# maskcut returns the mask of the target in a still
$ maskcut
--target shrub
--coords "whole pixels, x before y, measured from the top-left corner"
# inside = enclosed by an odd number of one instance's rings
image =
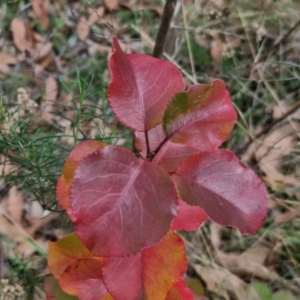
[[[134,132],[137,155],[124,148],[105,144],[95,140],[84,141],[73,149],[67,159],[57,186],[57,195],[60,207],[65,209],[74,224],[75,232],[49,245],[48,264],[63,291],[82,300],[103,299],[125,300],[142,299],[156,300],[193,299],[182,278],[187,266],[183,242],[175,230],[194,230],[208,218],[221,225],[234,227],[244,234],[254,234],[263,223],[267,210],[267,194],[264,185],[252,170],[245,167],[231,151],[217,148],[228,138],[237,117],[224,81],[215,80],[210,84],[196,84],[185,90],[181,74],[172,63],[141,54],[125,54],[121,49],[116,38],[113,38],[113,51],[109,63],[112,77],[108,92],[108,101],[117,118]],[[63,297],[53,278],[47,278],[46,283],[47,297]],[[65,299],[74,298],[65,294]]]

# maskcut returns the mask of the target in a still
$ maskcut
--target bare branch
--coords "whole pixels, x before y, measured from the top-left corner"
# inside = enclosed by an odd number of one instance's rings
[[[159,31],[157,35],[154,49],[153,54],[153,56],[158,58],[161,57],[165,43],[167,34],[170,26],[171,21],[174,11],[176,3],[176,0],[167,0],[165,5],[161,23],[160,26]]]

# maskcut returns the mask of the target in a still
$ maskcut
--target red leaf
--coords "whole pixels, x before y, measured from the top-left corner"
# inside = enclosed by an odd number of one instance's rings
[[[231,226],[237,228],[244,234],[254,234],[262,224],[266,216],[267,210],[267,195],[265,187],[261,181],[252,170],[247,168],[241,164],[239,160],[232,152],[225,150],[217,150],[193,155],[181,164],[174,175],[174,180],[176,183],[180,197],[190,205],[197,205],[204,209],[208,216],[214,221],[222,225]]]
[[[64,166],[63,173],[66,180],[66,181],[70,181],[73,179],[75,170],[80,162],[82,160],[88,155],[103,147],[107,146],[108,145],[100,142],[101,141],[95,140],[87,140],[82,142],[73,148],[68,157]]]
[[[192,154],[200,152],[196,149],[182,144],[177,144],[170,141],[167,141],[160,147],[158,152],[156,153],[156,151],[161,143],[165,140],[166,136],[162,128],[162,124],[158,125],[147,132],[148,136],[149,146],[150,153],[154,151],[155,156],[152,161],[160,166],[170,173],[175,172],[178,166],[188,157]],[[147,149],[146,142],[145,133],[136,131],[135,134],[136,137],[135,142],[136,149],[141,152],[142,156],[146,159],[147,153]]]
[[[179,210],[177,216],[173,219],[171,227],[172,230],[180,230],[193,231],[199,228],[199,227],[208,217],[204,210],[198,206],[192,206],[188,205],[184,200],[179,199]]]
[[[130,257],[116,257],[104,258],[103,265],[103,279],[106,287],[115,300],[134,300],[138,299],[149,300],[165,300],[166,297],[173,284],[181,278],[186,270],[187,261],[185,255],[184,243],[180,237],[171,231],[168,235],[163,239],[161,243],[153,247],[145,249],[142,252]]]
[[[96,256],[86,248],[75,233],[73,233],[55,242],[49,242],[48,259],[48,264],[51,271],[54,276],[59,279],[60,287],[67,293],[74,296],[78,296],[82,300],[114,300],[107,291],[102,280],[102,258]]]
[[[177,193],[174,185],[168,174],[156,166],[146,161],[139,159],[127,149],[115,146],[108,146],[98,150],[81,161],[76,170],[76,174],[71,186],[71,198],[73,213],[76,219],[75,223],[75,230],[82,242],[92,251],[101,256],[119,256],[137,253],[145,247],[156,245],[167,234],[172,220],[177,213],[178,207]]]
[[[72,212],[70,198],[70,185],[74,177],[75,171],[79,163],[83,158],[92,153],[98,149],[106,146],[107,145],[96,140],[86,140],[74,147],[70,153],[68,157],[64,166],[63,173],[58,180],[56,190],[59,205],[62,209],[66,209],[69,216],[72,220],[76,220]]]
[[[48,255],[48,265],[51,271],[55,278],[59,279],[62,274],[70,265],[78,260],[92,257],[93,253],[91,252],[84,246],[75,233],[73,233],[55,242],[49,242]]]
[[[116,38],[113,38],[113,52],[109,62],[109,66],[112,77],[108,92],[108,100],[114,112],[119,120],[126,125],[134,130],[143,131],[150,129],[161,123],[164,111],[168,103],[176,93],[184,90],[184,83],[181,75],[177,68],[172,63],[141,54],[126,54],[122,51]]]
[[[102,279],[102,258],[98,257],[91,257],[93,258],[82,259],[75,262],[68,267],[62,275],[60,279],[60,285],[65,292],[72,295],[78,296],[80,300],[100,300],[108,294]],[[111,296],[109,297],[113,300]]]
[[[145,132],[135,132],[136,138],[135,145],[145,158],[149,152],[155,155],[152,161],[162,167],[170,173],[175,172],[177,168],[187,157],[200,151],[214,150],[223,142],[227,139],[236,119],[236,113],[230,101],[229,95],[225,85],[221,80],[214,80],[211,85],[193,85],[187,92],[183,92],[176,95],[169,104],[164,115],[164,124],[160,124],[153,128],[147,132],[148,137],[149,149],[147,149]]]
[[[163,127],[171,142],[184,144],[202,151],[209,151],[215,149],[226,140],[230,133],[237,118],[235,110],[231,103],[230,96],[223,81],[219,80],[214,80],[210,85],[198,84],[189,88],[187,92],[180,93],[175,96],[168,105],[163,118]]]
[[[164,300],[192,300],[194,299],[193,294],[186,285],[185,281],[181,279],[181,280],[175,283],[172,288],[168,294],[167,298]]]

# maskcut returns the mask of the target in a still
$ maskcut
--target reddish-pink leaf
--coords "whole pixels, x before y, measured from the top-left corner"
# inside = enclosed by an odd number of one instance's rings
[[[98,257],[93,257],[91,258],[81,259],[75,262],[68,267],[61,276],[59,281],[60,285],[64,291],[71,295],[78,296],[80,300],[100,300],[108,294],[102,279],[102,258]]]
[[[71,186],[71,198],[72,208],[75,218],[75,230],[79,237],[88,248],[99,256],[119,256],[136,253],[147,247],[155,245],[168,233],[172,219],[177,215],[178,205],[178,196],[174,185],[168,174],[161,169],[147,161],[139,159],[131,152],[124,148],[116,146],[108,146],[98,150],[81,161],[76,170],[76,174]]]
[[[116,37],[113,40],[113,52],[109,62],[109,66],[112,77],[108,92],[108,100],[115,114],[120,121],[131,128],[138,131],[144,131],[152,128],[161,123],[164,112],[167,104],[177,92],[184,91],[184,83],[181,75],[177,68],[172,63],[141,54],[125,54],[120,47]]]
[[[175,283],[172,288],[168,294],[167,298],[164,300],[193,300],[194,298],[192,291],[187,287],[185,281],[181,279],[181,280]]]
[[[162,128],[162,123],[147,132],[148,136],[149,146],[150,153],[156,153],[152,161],[160,166],[170,173],[175,172],[178,166],[188,157],[192,154],[200,152],[196,149],[182,144],[177,144],[172,142],[168,140],[159,147],[161,143],[165,140],[166,136]],[[143,157],[146,158],[147,154],[147,149],[146,142],[145,133],[136,131],[135,134],[136,137],[135,142],[136,149],[140,151]]]
[[[88,155],[92,153],[98,149],[106,146],[107,145],[96,140],[86,140],[74,147],[70,153],[65,163],[63,171],[63,175],[59,177],[56,188],[56,192],[59,204],[62,209],[66,209],[69,216],[71,220],[75,220],[71,207],[70,198],[70,185],[74,177],[75,170],[82,159]]]
[[[193,231],[197,229],[208,217],[207,215],[201,207],[188,205],[185,201],[179,199],[179,210],[177,216],[173,219],[171,227],[172,230],[180,230]]]
[[[202,84],[195,85],[189,88],[187,92],[181,92],[174,97],[168,105],[163,118],[163,127],[166,134],[173,143],[180,143],[195,148],[202,151],[209,151],[215,149],[226,140],[230,133],[237,118],[235,110],[231,103],[230,96],[223,81],[219,80],[214,80],[210,85]]]
[[[103,147],[107,146],[108,145],[100,142],[101,141],[95,140],[85,140],[73,148],[69,155],[68,156],[65,165],[64,164],[63,174],[66,180],[66,181],[70,181],[73,179],[75,170],[77,167],[80,161],[88,155]]]
[[[139,299],[148,300],[165,300],[165,299],[173,284],[181,278],[186,270],[187,261],[185,254],[184,244],[181,238],[170,230],[168,235],[163,239],[161,243],[153,247],[144,249],[139,253],[133,256],[127,257],[116,257],[104,258],[103,263],[103,279],[106,287],[115,300],[135,300]]]
[[[69,193],[69,189],[70,185],[68,182],[68,185],[63,175],[61,175],[58,180],[57,182],[56,189],[56,193],[59,205],[62,209],[70,209],[71,204],[70,202]]]
[[[204,209],[208,216],[214,221],[222,225],[231,226],[237,228],[244,234],[254,234],[262,224],[266,216],[267,210],[267,195],[265,187],[261,181],[252,170],[242,165],[237,157],[232,152],[225,150],[216,150],[214,151],[195,154],[190,157],[179,166],[174,177],[180,197],[190,205],[197,205]]]

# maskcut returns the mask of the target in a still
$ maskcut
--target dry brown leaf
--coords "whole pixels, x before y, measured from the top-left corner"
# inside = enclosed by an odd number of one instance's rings
[[[104,15],[105,10],[103,6],[99,6],[101,7],[96,8],[96,12],[93,8],[89,7],[88,9],[89,15],[88,21],[87,19],[87,23],[90,27],[91,26],[100,19],[98,18],[101,17]]]
[[[295,217],[299,216],[299,212],[298,212],[295,210],[290,210],[285,212],[281,214],[280,214],[274,218],[274,223],[276,224],[289,222],[295,218]]]
[[[17,60],[15,57],[9,54],[2,52],[0,52],[0,64],[3,63],[8,64],[6,65],[16,64]]]
[[[224,9],[228,8],[228,6],[225,0],[211,0],[212,3],[221,10],[226,10]]]
[[[241,261],[245,260],[249,260],[254,261],[259,264],[264,265],[271,251],[268,247],[259,244],[255,244],[255,245],[248,249],[240,255],[240,259]]]
[[[30,41],[28,41],[27,36],[26,30],[27,30],[25,25],[22,20],[18,18],[14,18],[11,24],[10,28],[13,34],[13,40],[16,47],[22,52],[23,52],[26,50],[30,50],[32,45]]]
[[[51,52],[53,45],[52,43],[48,41],[49,42],[37,42],[35,46],[35,50],[33,55],[32,56],[33,61],[37,62],[42,60]]]
[[[52,51],[38,64],[40,65],[38,65],[40,69],[38,73],[37,70],[36,68],[35,71],[36,74],[41,73],[47,68],[52,66],[56,66],[53,51]]]
[[[47,122],[51,122],[53,118],[53,116],[52,112],[54,108],[55,101],[57,100],[58,90],[58,86],[56,80],[51,76],[49,76],[46,81],[45,92],[45,100],[41,102],[41,107],[42,117],[41,115],[42,120],[46,121]]]
[[[16,222],[21,225],[23,212],[24,204],[24,199],[21,193],[17,190],[16,186],[13,186],[10,190],[8,194],[8,196],[6,200],[7,209],[11,218]]]
[[[268,200],[268,209],[270,210],[279,209],[283,207],[284,207],[279,199],[272,197],[271,196]]]
[[[220,64],[222,61],[223,46],[223,42],[220,38],[218,34],[219,33],[215,33],[214,32],[213,37],[210,47],[210,53],[213,60],[218,64]]]
[[[57,218],[58,215],[53,213],[54,214],[50,214],[45,217],[33,218],[31,220],[32,223],[30,227],[26,228],[25,227],[25,231],[29,234],[27,235],[34,236],[35,232],[37,231],[42,227],[48,223],[52,221]],[[28,218],[30,217],[29,215]]]
[[[90,30],[90,25],[89,27],[88,22],[86,18],[87,17],[81,16],[79,21],[78,22],[76,27],[76,31],[80,40],[83,41],[85,41],[89,34]]]
[[[49,0],[31,0],[32,5],[34,13],[35,13],[41,25],[42,25],[44,29],[47,29],[49,20],[48,13]]]
[[[104,3],[107,9],[111,11],[112,10],[117,8],[118,6],[118,0],[104,0]]]
[[[56,80],[51,76],[49,76],[46,81],[46,94],[45,94],[47,102],[48,101],[52,101],[52,102],[56,101],[58,93],[58,86]]]
[[[279,277],[277,273],[267,268],[265,265],[266,260],[271,251],[270,249],[261,245],[257,245],[249,249],[242,254],[234,253],[225,253],[219,250],[216,257],[217,262],[237,276],[242,276],[248,279],[255,277],[265,280],[273,281],[278,279]]]
[[[209,226],[210,226],[210,231],[211,235],[210,237],[211,243],[215,250],[218,250],[220,247],[222,243],[221,236],[221,231],[223,227],[213,222],[211,222]]]
[[[12,248],[9,248],[8,256],[11,257],[18,255],[22,257],[33,254],[36,250],[32,243],[37,243],[34,239],[36,231],[57,217],[57,214],[51,214],[41,218],[43,210],[38,202],[31,202],[25,212],[24,207],[24,200],[22,196],[15,187],[14,187],[3,201],[0,202],[0,233],[8,237],[16,245]],[[40,246],[44,249],[46,249],[44,242],[39,242]],[[33,209],[38,208],[38,211],[34,213]],[[32,239],[32,242],[28,241]]]
[[[13,222],[2,207],[2,204],[0,204],[0,233],[6,236],[11,240],[17,244],[25,242],[27,243],[28,236],[21,226]],[[10,253],[7,254],[10,256],[15,256],[16,254],[16,248],[12,249],[10,249]],[[18,256],[23,254],[22,250],[21,252],[17,252]],[[31,244],[28,247],[34,248]]]
[[[247,295],[246,291],[247,287],[247,284],[229,271],[225,269],[218,268],[214,268],[210,266],[193,265],[197,273],[203,280],[206,284],[208,290],[222,296],[227,300],[232,300],[234,299],[239,300],[243,300],[247,299]]]
[[[210,49],[211,45],[210,46],[210,42],[206,36],[199,34],[195,34],[194,37],[195,40],[199,45],[200,46],[206,49]]]
[[[10,69],[9,65],[13,65],[17,63],[17,59],[15,57],[3,52],[0,52],[0,72],[4,73],[5,74],[9,74],[11,70]]]
[[[282,184],[293,186],[300,186],[300,180],[296,178],[292,175],[286,175],[281,172],[280,167],[281,161],[284,156],[289,154],[294,148],[297,144],[297,135],[295,134],[295,130],[300,130],[300,126],[294,123],[294,129],[289,123],[276,127],[270,134],[268,134],[264,139],[264,144],[260,145],[256,151],[255,156],[259,164],[260,169],[266,174],[265,180],[267,180],[271,185],[273,189],[277,190],[280,186]]]
[[[282,117],[286,112],[288,110],[291,108],[291,105],[289,105],[285,102],[283,101],[280,106],[276,103],[275,102],[272,106],[272,118],[274,119],[278,119]],[[293,115],[295,115],[294,113]]]
[[[34,41],[37,42],[43,43],[45,40],[45,38],[41,35],[35,32],[33,34]]]

